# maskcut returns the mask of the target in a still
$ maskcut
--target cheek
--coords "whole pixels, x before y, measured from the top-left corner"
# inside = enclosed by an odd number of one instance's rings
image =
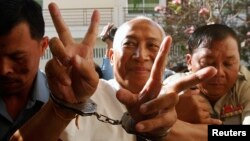
[[[127,64],[129,63],[128,59],[129,61],[129,57],[125,55],[124,55],[122,56],[121,56],[119,60],[117,60],[118,63],[117,64],[119,72],[125,73],[126,71]]]
[[[113,66],[115,70],[114,70],[116,74],[121,75],[119,76],[124,75],[125,69],[126,59],[127,61],[126,56],[123,55],[122,57],[120,54],[115,54],[113,57],[114,61],[113,59]]]
[[[33,70],[31,69],[35,69],[34,68],[30,66],[34,66],[32,64],[34,63],[28,60],[26,61],[27,60],[23,61],[20,63],[19,62],[19,67],[17,68],[19,73],[26,74],[31,71]]]
[[[230,86],[233,86],[236,81],[238,77],[238,74],[239,70],[237,69],[233,70],[230,70],[228,71],[226,77],[228,78],[226,78],[228,83],[229,83]]]
[[[15,65],[19,67],[15,68],[17,69],[19,73],[25,74],[33,72],[36,72],[39,67],[39,60],[41,59],[36,57],[38,56],[29,56],[27,57],[21,61],[17,63],[19,64]]]

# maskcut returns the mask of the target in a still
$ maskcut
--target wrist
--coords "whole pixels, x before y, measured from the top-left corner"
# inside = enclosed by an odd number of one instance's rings
[[[136,131],[135,126],[136,122],[134,120],[128,112],[126,112],[122,117],[121,122],[122,126],[127,133],[131,134],[135,134],[139,140],[150,141],[161,141],[167,136],[168,130],[166,130],[162,129],[156,132],[152,133],[141,133]]]
[[[66,102],[56,97],[51,93],[50,92],[50,97],[53,102],[54,103],[58,106],[63,109],[65,109],[72,112],[76,114],[78,114],[82,116],[88,116],[92,115],[96,112],[96,108],[97,106],[95,102],[90,99],[87,99],[86,102],[76,103],[74,104]]]
[[[53,101],[52,99],[49,99],[48,103],[50,104],[53,109],[54,112],[58,118],[65,121],[69,121],[75,118],[77,115],[76,113],[65,108],[60,106],[54,102]]]

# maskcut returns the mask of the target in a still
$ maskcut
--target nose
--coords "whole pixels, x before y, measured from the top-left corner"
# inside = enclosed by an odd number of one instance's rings
[[[224,77],[225,75],[225,69],[223,65],[219,65],[215,68],[217,69],[217,74],[215,74],[219,77]]]
[[[0,75],[5,75],[9,74],[13,72],[12,64],[11,61],[10,61],[7,59],[0,59]]]
[[[145,45],[141,45],[137,47],[134,51],[133,58],[139,61],[142,61],[148,58],[149,54],[149,50],[147,50]]]

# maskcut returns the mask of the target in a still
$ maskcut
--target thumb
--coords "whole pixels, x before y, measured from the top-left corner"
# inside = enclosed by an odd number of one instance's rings
[[[116,96],[118,100],[128,108],[129,107],[130,107],[134,106],[137,101],[138,101],[138,97],[137,94],[133,94],[133,93],[125,89],[121,88],[121,89],[117,91]]]
[[[219,119],[211,118],[210,121],[211,121],[210,124],[215,125],[222,125],[224,123]]]

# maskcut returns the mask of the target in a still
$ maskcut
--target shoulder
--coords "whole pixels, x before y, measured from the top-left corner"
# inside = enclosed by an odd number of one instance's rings
[[[243,88],[245,92],[246,89],[250,89],[250,73],[249,71],[246,67],[242,66],[241,66],[239,71],[238,78],[235,85],[236,85],[236,89],[237,91],[239,90],[243,90]]]
[[[241,65],[238,77],[238,79],[237,79],[235,84],[232,90],[233,90],[233,92],[237,94],[241,100],[245,101],[246,100],[250,102],[249,100],[250,98],[250,94],[249,96],[250,90],[250,73],[246,67],[242,66]]]
[[[243,77],[245,80],[249,81],[250,79],[250,71],[244,66],[240,66],[239,75],[239,77]]]

